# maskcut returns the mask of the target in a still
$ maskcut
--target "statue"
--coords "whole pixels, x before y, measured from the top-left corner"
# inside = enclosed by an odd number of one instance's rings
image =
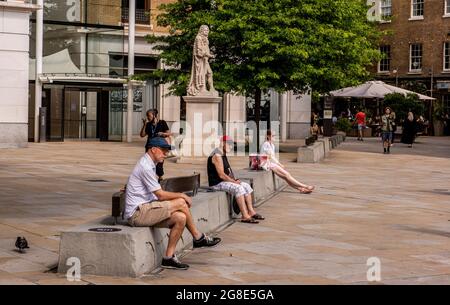
[[[219,96],[213,85],[213,75],[208,60],[215,57],[210,52],[208,39],[209,29],[207,25],[201,25],[194,42],[191,75],[189,84],[187,88],[187,92],[188,96]],[[207,82],[209,86],[209,92],[207,89]]]

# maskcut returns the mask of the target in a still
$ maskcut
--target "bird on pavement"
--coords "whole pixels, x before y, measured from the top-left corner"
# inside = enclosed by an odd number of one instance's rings
[[[26,241],[25,237],[17,237],[15,245],[17,249],[18,248],[21,253],[24,253],[24,249],[28,249],[29,248],[27,240]]]

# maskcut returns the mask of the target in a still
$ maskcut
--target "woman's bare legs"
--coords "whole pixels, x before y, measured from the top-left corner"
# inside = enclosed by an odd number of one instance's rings
[[[277,165],[278,166],[273,166],[271,169],[275,174],[284,180],[293,188],[298,190],[302,192],[311,192],[314,188],[314,186],[309,186],[300,182],[294,178],[291,174],[279,166]]]

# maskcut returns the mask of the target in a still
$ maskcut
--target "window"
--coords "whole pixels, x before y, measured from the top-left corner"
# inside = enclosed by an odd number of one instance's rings
[[[382,59],[380,60],[379,65],[378,72],[388,72],[390,71],[391,51],[390,45],[383,45],[385,46],[380,46],[380,51],[382,55]]]
[[[444,59],[444,64],[443,69],[447,71],[450,71],[450,42],[445,42],[444,45],[444,53],[443,51]]]
[[[109,59],[109,63],[110,71],[109,73],[110,77],[124,77],[128,75],[128,56],[123,54],[110,54]],[[137,74],[143,74],[151,72],[157,69],[158,59],[152,56],[135,56],[134,73]]]
[[[382,19],[386,19],[392,16],[392,0],[382,0],[381,3],[381,13]]]
[[[445,0],[444,3],[444,16],[450,16],[450,0]]]
[[[408,69],[412,72],[421,72],[422,68],[422,44],[411,44],[410,47],[410,69]]]
[[[136,24],[149,24],[150,22],[150,15],[151,5],[150,0],[136,0],[136,17],[135,15]],[[129,1],[127,0],[123,0],[122,3],[122,22],[123,22],[127,23],[129,18]]]
[[[424,0],[412,0],[412,5],[411,18],[423,17],[424,13]]]

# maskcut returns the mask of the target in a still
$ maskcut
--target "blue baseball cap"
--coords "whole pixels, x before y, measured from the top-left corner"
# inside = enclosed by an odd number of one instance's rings
[[[153,147],[157,147],[170,150],[172,149],[172,146],[168,144],[164,138],[160,137],[155,137],[150,139],[149,139],[146,144],[146,149],[152,148]]]

